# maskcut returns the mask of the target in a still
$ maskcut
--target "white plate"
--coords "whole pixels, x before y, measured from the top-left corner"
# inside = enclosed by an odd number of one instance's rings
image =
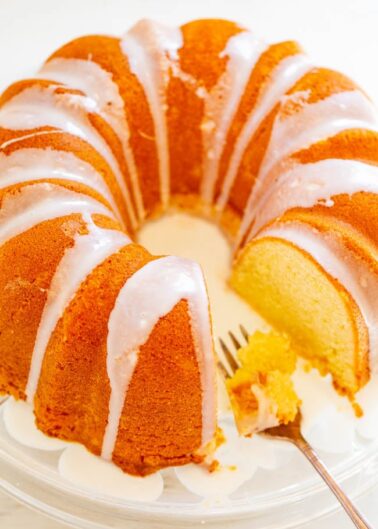
[[[301,455],[294,451],[289,452],[282,465],[275,469],[259,468],[250,481],[245,483],[225,501],[218,502],[206,500],[189,492],[180,482],[172,469],[162,473],[165,484],[164,492],[157,501],[144,502],[130,501],[90,491],[72,484],[59,473],[58,468],[61,451],[44,451],[23,446],[10,437],[5,428],[1,412],[0,427],[0,484],[4,491],[32,507],[76,527],[90,529],[124,528],[127,520],[134,527],[145,527],[153,522],[164,527],[171,523],[177,528],[192,523],[205,522],[218,528],[232,520],[234,528],[263,529],[298,527],[336,508],[336,504],[332,495]],[[351,497],[356,497],[370,490],[378,481],[378,441],[368,442],[356,437],[353,450],[343,455],[324,454],[323,458],[330,467],[334,475]]]

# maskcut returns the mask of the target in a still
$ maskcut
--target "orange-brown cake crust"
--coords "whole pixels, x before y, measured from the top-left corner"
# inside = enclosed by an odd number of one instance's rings
[[[4,106],[7,103],[12,99],[17,96],[25,90],[32,88],[39,88],[41,91],[45,89],[49,89],[57,95],[63,95],[67,94],[74,95],[84,95],[81,91],[76,89],[60,85],[54,81],[46,79],[39,79],[31,78],[18,81],[9,86],[0,96],[0,107]]]
[[[253,188],[270,140],[273,126],[277,118],[284,119],[300,112],[303,107],[323,100],[332,95],[343,92],[357,90],[356,84],[345,76],[337,72],[323,68],[314,68],[300,79],[288,92],[286,98],[272,110],[260,125],[248,144],[238,170],[230,195],[229,205],[241,216],[243,215],[248,199]],[[271,182],[267,181],[261,189],[267,189]]]
[[[77,136],[49,127],[41,127],[36,129],[17,131],[0,128],[0,152],[7,156],[21,149],[36,149],[47,150],[58,152],[71,153],[80,160],[89,164],[98,172],[109,189],[115,201],[126,229],[129,233],[133,233],[133,229],[131,223],[123,197],[117,179],[108,164],[104,159],[88,142]],[[86,189],[81,191],[97,198],[109,207],[104,198],[86,187]],[[79,183],[70,183],[71,188],[79,190]],[[63,183],[55,179],[50,181],[59,184]]]
[[[329,225],[331,232],[336,225],[342,230],[346,238],[357,241],[364,245],[361,241],[365,237],[365,243],[376,246],[378,242],[378,201],[376,193],[360,191],[352,194],[340,194],[332,197],[332,207],[322,202],[307,208],[295,207],[285,212],[283,219],[300,220],[306,223],[312,218],[318,218],[324,226]],[[310,164],[329,159],[354,160],[374,166],[378,164],[378,134],[374,131],[362,129],[348,129],[322,141],[316,143],[307,148],[297,152],[284,163],[289,167],[297,163]],[[337,178],[339,175],[330,175],[329,178]],[[371,256],[372,251],[367,254]],[[365,214],[369,210],[369,215]]]
[[[57,58],[86,60],[90,59],[112,75],[112,79],[118,87],[121,96],[125,103],[125,115],[130,131],[129,143],[133,153],[138,173],[138,181],[143,198],[144,205],[147,215],[153,213],[160,203],[160,192],[157,154],[155,141],[155,129],[149,105],[144,90],[137,78],[131,71],[127,57],[122,51],[120,45],[120,39],[112,37],[95,35],[76,39],[62,47],[49,57],[48,62]]]
[[[273,71],[284,59],[301,53],[302,49],[296,42],[289,41],[271,45],[260,57],[252,71],[235,116],[229,129],[225,146],[221,158],[218,178],[215,195],[219,197],[224,182],[224,178],[238,137],[249,116],[253,111],[265,87],[269,84]],[[274,117],[278,112],[277,106],[262,122],[251,139],[250,143],[255,152],[251,154],[251,159],[255,160],[255,165],[250,167],[250,177],[235,184],[230,197],[230,205],[238,211],[239,215],[243,212],[243,204],[245,205],[252,183],[251,178],[256,176],[267,144]]]
[[[233,185],[230,192],[230,198],[228,203],[228,207],[235,211],[238,217],[242,218],[250,194],[256,182],[260,166],[262,164],[272,131],[273,126],[279,109],[276,106],[269,114],[260,125],[251,139],[249,144],[242,159]]]
[[[230,37],[238,34],[242,29],[234,23],[223,20],[210,19],[190,22],[181,27],[183,41],[183,45],[179,52],[179,66],[182,71],[182,76],[171,75],[167,90],[167,120],[170,162],[170,171],[172,176],[171,193],[181,195],[193,195],[198,196],[203,175],[203,165],[204,147],[202,139],[202,127],[205,110],[204,98],[201,94],[201,90],[211,91],[225,71],[228,58],[221,55]],[[192,83],[186,81],[188,76],[196,81]],[[186,112],[189,107],[191,112]]]
[[[292,160],[303,164],[312,163],[326,159],[332,158],[353,160],[370,163],[378,164],[378,135],[376,131],[364,129],[358,129],[352,128],[341,132],[331,137],[318,142],[305,149],[295,152],[292,157]]]
[[[0,246],[0,305],[7,308],[0,311],[0,348],[1,352],[0,373],[0,392],[10,394],[17,398],[25,399],[25,388],[29,372],[31,357],[40,320],[47,298],[50,283],[57,267],[66,249],[74,246],[74,236],[79,233],[85,233],[86,229],[80,215],[72,215],[41,223]]]
[[[15,97],[31,89],[39,90],[43,93],[44,90],[48,91],[55,99],[57,108],[62,107],[68,109],[73,109],[77,106],[81,111],[85,112],[89,123],[102,138],[114,156],[120,171],[124,178],[128,189],[132,189],[131,180],[121,141],[113,129],[102,116],[94,112],[87,112],[85,108],[80,109],[80,104],[77,100],[73,101],[72,96],[86,97],[82,91],[74,89],[68,88],[53,81],[38,79],[28,79],[13,84],[6,90],[0,98],[0,109]],[[131,204],[135,211],[135,203]]]
[[[196,452],[202,446],[201,393],[200,375],[191,330],[191,325],[188,315],[187,301],[181,300],[167,316],[161,319],[152,332],[146,344],[142,346],[137,367],[129,388],[122,414],[113,460],[126,471],[135,474],[147,474],[165,466],[182,465],[193,461]],[[168,344],[165,337],[169,334],[171,337]]]
[[[107,327],[110,314],[120,289],[130,276],[152,259],[149,253],[138,245],[133,244],[128,246],[96,268],[81,286],[79,291],[59,322],[51,338],[46,354],[35,400],[35,411],[38,427],[47,434],[72,441],[79,441],[95,454],[100,455],[108,414],[110,387],[107,377],[106,359],[107,353]],[[147,474],[162,467],[185,463],[191,460],[193,452],[201,446],[201,395],[199,374],[186,303],[182,301],[156,325],[147,343],[141,347],[137,366],[128,391],[121,419],[117,442],[112,459],[127,472],[139,475]],[[188,398],[182,400],[183,392]]]
[[[328,231],[336,230],[343,233],[344,238],[349,240],[349,246],[355,250],[356,246],[365,247],[365,259],[368,259],[372,266],[375,266],[375,261],[372,257],[373,248],[378,244],[378,199],[376,194],[365,191],[361,191],[351,194],[340,194],[332,197],[332,208],[321,202],[309,208],[294,208],[285,212],[283,219],[300,219],[307,223],[313,224],[314,219],[324,227],[328,225]],[[289,159],[288,164],[295,163],[307,164],[329,159],[353,160],[373,165],[378,165],[378,134],[374,131],[359,129],[348,129],[328,139],[318,142],[303,150],[296,153]],[[371,244],[370,250],[366,249]],[[365,214],[369,210],[369,215]]]

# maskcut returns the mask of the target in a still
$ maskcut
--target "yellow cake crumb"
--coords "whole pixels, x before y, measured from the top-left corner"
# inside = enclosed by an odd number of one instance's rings
[[[258,431],[280,424],[287,424],[295,419],[300,402],[295,392],[291,378],[296,366],[296,355],[290,346],[290,342],[287,336],[272,332],[268,333],[256,332],[250,337],[247,345],[239,350],[237,355],[241,366],[235,373],[233,377],[225,381],[235,419],[239,432],[243,435],[250,435]]]
[[[295,419],[297,414],[300,401],[294,389],[292,381],[289,374],[278,371],[273,371],[267,374],[267,379],[265,385],[265,392],[271,400],[277,404],[277,416],[280,424],[287,424]]]
[[[295,370],[296,362],[296,354],[291,348],[289,338],[285,335],[274,332],[266,333],[259,331],[249,336],[248,345],[239,349],[237,356],[242,366],[249,371],[256,372],[267,373],[274,370],[278,370],[284,373],[291,373]]]

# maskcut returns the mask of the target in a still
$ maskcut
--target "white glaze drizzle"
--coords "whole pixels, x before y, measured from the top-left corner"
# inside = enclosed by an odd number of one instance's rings
[[[139,220],[145,218],[145,213],[141,191],[139,184],[138,172],[132,150],[129,143],[130,132],[126,117],[124,103],[117,85],[113,80],[111,74],[103,69],[96,63],[90,60],[55,58],[45,64],[40,71],[38,77],[47,78],[66,85],[72,88],[79,89],[96,102],[98,113],[106,120],[116,133],[122,145],[133,189]]]
[[[35,131],[31,133],[15,137],[8,140],[0,144],[0,150],[6,149],[9,146],[15,143],[36,137],[45,135],[56,134],[60,134],[63,132],[62,131],[55,129],[51,129],[53,130],[49,130]]]
[[[260,197],[269,187],[269,183],[275,179],[285,168],[286,158],[291,154],[333,136],[342,131],[356,128],[372,130],[378,130],[377,125],[378,121],[376,111],[370,101],[358,90],[338,93],[312,104],[306,104],[309,93],[295,93],[282,99],[283,108],[292,102],[302,104],[302,108],[288,117],[279,113],[275,120],[266,153],[260,168],[258,176],[247,203],[237,239],[236,246],[240,243],[251,224],[256,206]]]
[[[331,207],[333,204],[332,197],[342,194],[352,195],[358,192],[366,192],[378,194],[378,166],[353,160],[335,159],[331,158],[308,164],[298,164],[281,175],[273,184],[256,209],[255,221],[248,237],[248,241],[268,222],[278,217],[288,210],[295,207],[311,207],[319,203]]]
[[[113,218],[112,212],[102,204],[87,195],[74,192],[53,184],[47,183],[36,183],[32,185],[24,187],[18,191],[16,195],[9,195],[4,198],[0,211],[0,244],[3,244],[12,238],[17,236],[37,225],[45,221],[55,219],[61,217],[79,213],[100,214]]]
[[[215,376],[208,302],[203,276],[200,267],[194,262],[182,258],[170,256],[151,261],[132,275],[120,291],[108,323],[107,360],[107,370],[110,382],[111,392],[109,407],[108,421],[103,441],[102,458],[111,459],[117,437],[120,418],[127,393],[127,389],[137,362],[139,349],[145,343],[160,318],[168,314],[181,299],[186,299],[188,303],[194,342],[196,349],[202,389],[202,440],[204,444],[210,440],[214,434],[215,420],[214,384]]]
[[[55,94],[56,86],[44,87],[32,86],[19,93],[2,106],[0,110],[0,126],[8,129],[19,130],[32,129],[45,126],[52,126],[71,134],[78,136],[88,142],[101,155],[111,168],[122,192],[133,227],[136,227],[137,223],[127,187],[124,178],[117,162],[109,146],[103,138],[91,124],[88,118],[88,113],[93,113],[97,111],[96,102],[88,97],[68,93],[62,94]]]
[[[25,148],[14,151],[10,154],[6,155],[0,152],[0,190],[10,186],[35,180],[54,179],[59,179],[77,182],[85,185],[96,191],[106,198],[106,199],[118,215],[118,219],[121,220],[120,214],[112,194],[109,189],[101,174],[96,171],[93,166],[75,156],[72,152],[64,151],[59,151],[49,148],[44,149],[32,148]]]
[[[279,113],[274,123],[268,147],[260,171],[259,177],[262,178],[270,172],[276,163],[284,157],[319,141],[333,136],[338,133],[347,129],[360,128],[373,129],[377,127],[378,119],[377,112],[370,100],[359,90],[341,92],[331,95],[325,99],[309,104],[305,101],[310,96],[310,92],[298,93],[284,97],[282,101],[282,109],[285,110],[285,106],[297,102],[303,105],[300,109],[292,115],[286,117],[283,113]]]
[[[122,501],[143,502],[149,503],[154,502],[160,497],[163,492],[164,486],[164,481],[160,472],[156,472],[147,476],[135,476],[127,473],[117,466],[106,461],[92,454],[82,445],[75,443],[66,444],[68,445],[60,457],[58,466],[59,472],[64,479],[73,483],[75,487],[87,490],[89,496],[94,496],[98,494]]]
[[[79,289],[81,284],[98,265],[132,241],[120,231],[102,229],[95,225],[89,213],[84,213],[83,217],[89,231],[88,235],[76,235],[73,247],[66,250],[53,276],[48,292],[46,301],[37,332],[26,389],[27,401],[32,404],[37,389],[45,353],[52,335],[60,319]]]
[[[305,55],[299,54],[298,55],[290,56],[282,60],[272,72],[271,77],[268,82],[263,88],[254,108],[248,117],[242,130],[235,144],[231,157],[220,195],[217,201],[216,207],[221,212],[227,203],[232,186],[234,182],[245,151],[252,137],[260,125],[279,101],[282,96],[304,75],[311,69],[312,65],[308,58]]]
[[[205,106],[204,116],[201,124],[203,147],[204,171],[201,189],[201,195],[205,204],[212,204],[214,187],[218,172],[220,157],[225,144],[228,131],[246,87],[250,75],[255,65],[266,47],[265,43],[256,38],[251,32],[243,31],[230,38],[220,56],[229,58],[225,71],[211,91],[206,93],[204,98]]]
[[[7,402],[1,405],[4,423],[8,433],[15,441],[25,446],[39,450],[53,451],[62,450],[67,446],[66,442],[57,438],[51,437],[45,434],[37,428],[35,417],[32,406],[23,400],[16,400],[12,397],[8,397]]]
[[[342,240],[338,238],[337,234],[331,233],[324,234],[311,227],[306,226],[298,222],[287,223],[274,225],[262,231],[255,240],[267,237],[271,237],[286,240],[309,254],[329,275],[335,279],[348,291],[359,308],[367,326],[369,337],[370,368],[372,372],[378,372],[378,287],[376,273],[370,270],[367,264],[345,247]],[[374,255],[374,259],[378,260],[378,255]]]
[[[155,139],[158,157],[161,199],[164,209],[169,205],[170,185],[170,169],[168,135],[166,119],[167,104],[165,95],[169,79],[171,64],[177,60],[179,49],[182,45],[182,35],[180,29],[166,26],[149,20],[142,20],[126,33],[121,42],[121,49],[129,61],[130,69],[136,76],[143,87],[149,104],[155,127]]]

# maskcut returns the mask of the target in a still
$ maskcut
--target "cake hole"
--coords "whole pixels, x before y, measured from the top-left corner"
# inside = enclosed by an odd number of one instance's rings
[[[227,334],[229,330],[238,331],[240,323],[251,333],[256,329],[267,330],[268,326],[257,313],[228,286],[228,280],[231,264],[231,248],[229,242],[219,228],[215,224],[203,219],[184,213],[175,212],[163,216],[156,220],[148,221],[138,233],[138,242],[144,246],[152,253],[156,255],[175,255],[194,260],[200,264],[204,273],[208,290],[211,308],[214,337],[217,345],[217,337],[228,339]]]

